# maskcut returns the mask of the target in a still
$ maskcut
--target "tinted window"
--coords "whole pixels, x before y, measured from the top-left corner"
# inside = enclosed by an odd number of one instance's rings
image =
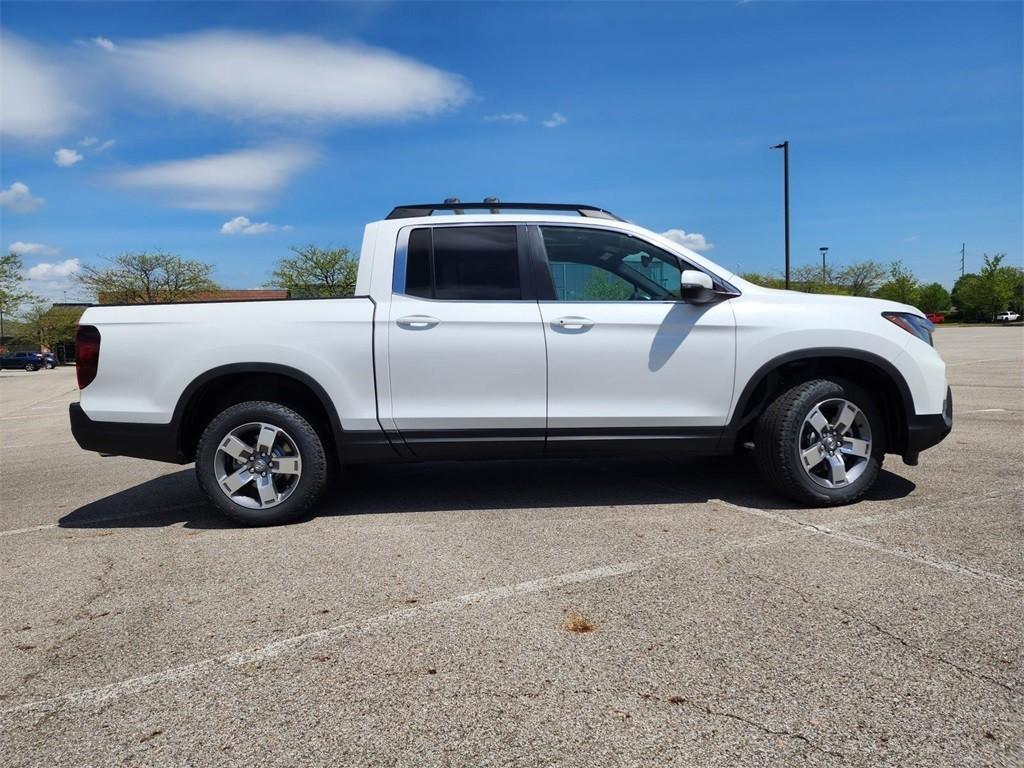
[[[680,294],[681,264],[675,256],[634,237],[612,231],[581,227],[541,227],[549,265],[558,301],[594,301],[669,300],[678,299]]]
[[[521,298],[516,228],[509,226],[467,226],[415,229],[410,235],[407,253],[405,292],[410,295],[452,300],[517,300]]]
[[[432,298],[432,287],[430,262],[431,254],[431,229],[414,229],[410,234],[407,252],[405,294],[427,298]]]

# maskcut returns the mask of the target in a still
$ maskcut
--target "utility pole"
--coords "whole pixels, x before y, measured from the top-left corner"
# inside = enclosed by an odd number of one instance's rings
[[[819,248],[820,253],[821,251],[822,263],[822,283],[823,285],[827,283],[826,274],[826,257],[829,247],[825,246]]]
[[[787,140],[770,148],[775,149],[783,149],[784,161],[784,216],[785,238],[785,287],[788,291],[790,287],[790,222],[789,189],[789,142]]]
[[[963,277],[965,273],[965,243],[962,243],[961,254],[961,277]]]

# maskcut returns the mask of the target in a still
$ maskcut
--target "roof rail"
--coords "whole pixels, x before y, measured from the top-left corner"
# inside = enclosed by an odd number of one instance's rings
[[[504,210],[572,211],[584,217],[607,219],[622,221],[619,217],[606,210],[591,205],[573,204],[506,202],[501,202],[494,198],[489,198],[481,202],[461,202],[454,198],[449,198],[443,203],[434,203],[401,205],[396,207],[388,214],[387,219],[394,219],[430,216],[436,211],[451,211],[460,215],[466,210],[488,210],[492,213],[498,213]]]

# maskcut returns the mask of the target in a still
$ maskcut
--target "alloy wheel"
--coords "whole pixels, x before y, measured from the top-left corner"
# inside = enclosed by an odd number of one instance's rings
[[[812,408],[804,419],[800,432],[798,450],[801,465],[805,473],[817,484],[826,488],[842,488],[854,483],[864,473],[872,454],[872,438],[870,425],[863,411],[850,401],[842,398],[832,398],[819,403]]]
[[[265,422],[251,422],[232,429],[221,441],[214,457],[214,474],[223,493],[234,503],[249,509],[267,509],[281,504],[293,493],[301,478],[302,462],[296,442],[284,429]]]

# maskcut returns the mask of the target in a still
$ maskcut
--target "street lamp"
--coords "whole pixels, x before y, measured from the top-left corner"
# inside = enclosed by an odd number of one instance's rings
[[[829,247],[823,246],[818,248],[821,253],[822,259],[822,283],[824,284],[827,282],[826,277],[826,257]]]
[[[790,289],[790,226],[789,203],[789,142],[787,140],[770,148],[775,149],[782,149],[784,157],[784,208],[785,230],[785,288]]]

